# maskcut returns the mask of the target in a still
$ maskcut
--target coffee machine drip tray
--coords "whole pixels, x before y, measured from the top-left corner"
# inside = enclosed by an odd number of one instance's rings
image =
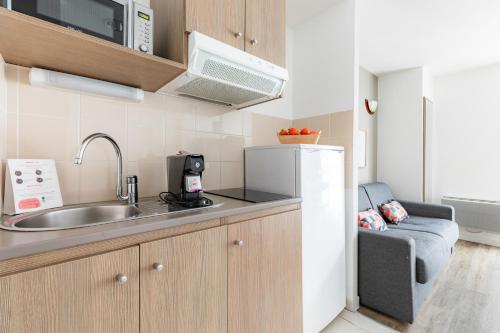
[[[206,191],[206,193],[220,196],[235,199],[253,203],[260,203],[276,201],[290,199],[294,197],[286,195],[251,190],[244,188],[233,188],[231,189],[216,190],[210,191]]]
[[[195,199],[185,200],[180,200],[174,195],[167,192],[163,192],[159,194],[160,200],[168,204],[188,208],[198,208],[209,207],[213,205],[213,201],[211,199],[201,196]]]

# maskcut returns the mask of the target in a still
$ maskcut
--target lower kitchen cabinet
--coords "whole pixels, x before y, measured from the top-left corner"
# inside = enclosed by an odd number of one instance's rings
[[[300,209],[221,226],[150,242],[111,252],[22,272],[0,278],[0,333],[192,333],[247,333],[302,332],[301,263],[301,232]]]
[[[58,333],[79,332],[134,333],[139,331],[139,246],[122,250],[25,272],[0,278],[0,333],[6,333]]]
[[[302,332],[301,243],[301,222],[300,211],[294,211],[230,225],[228,229],[228,333],[275,332]]]
[[[227,332],[227,228],[224,226],[166,239],[141,245],[141,283],[141,331],[151,333],[157,332],[174,333]]]

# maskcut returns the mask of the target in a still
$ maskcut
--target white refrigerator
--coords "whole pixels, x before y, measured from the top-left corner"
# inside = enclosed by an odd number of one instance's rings
[[[344,149],[340,147],[317,145],[278,145],[245,148],[245,188],[302,197],[302,258],[303,310],[303,333],[318,333],[324,328],[342,311],[346,304],[345,231]]]

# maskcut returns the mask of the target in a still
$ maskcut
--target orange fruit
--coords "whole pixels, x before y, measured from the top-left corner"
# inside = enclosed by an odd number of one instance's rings
[[[309,129],[307,128],[303,128],[300,132],[301,135],[309,135],[310,133]]]
[[[291,135],[298,135],[299,133],[299,131],[295,128],[292,128],[288,129],[288,134]]]
[[[279,135],[288,135],[288,130],[284,129],[282,129],[279,133]]]

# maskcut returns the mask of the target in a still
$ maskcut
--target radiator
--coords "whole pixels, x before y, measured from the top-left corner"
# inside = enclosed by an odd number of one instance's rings
[[[483,230],[487,231],[500,232],[500,201],[493,201],[474,199],[445,196],[441,199],[443,204],[454,206],[455,210],[456,221],[460,226]]]

